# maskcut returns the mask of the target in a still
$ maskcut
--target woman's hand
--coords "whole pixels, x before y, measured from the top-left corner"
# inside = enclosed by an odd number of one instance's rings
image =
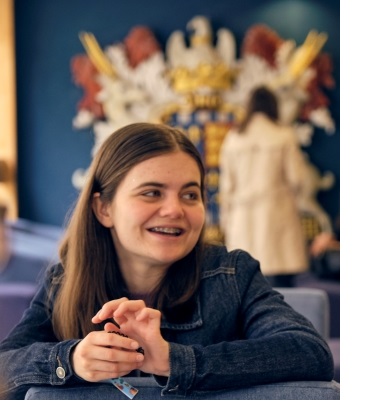
[[[131,301],[123,297],[122,299],[114,300],[104,304],[101,310],[93,317],[92,322],[97,324],[109,318],[113,318],[119,326],[119,328],[115,325],[111,323],[105,323],[105,331],[118,331],[132,339],[137,341],[144,351],[144,360],[139,368],[144,372],[164,376],[169,376],[170,369],[169,364],[169,343],[163,339],[160,331],[161,317],[161,312],[151,308],[147,308],[143,300],[137,300]]]
[[[93,331],[77,344],[72,353],[71,357],[71,361],[75,374],[89,382],[95,382],[126,375],[133,370],[141,367],[145,356],[135,350],[140,346],[137,342],[129,338],[122,337],[116,334],[103,331]]]

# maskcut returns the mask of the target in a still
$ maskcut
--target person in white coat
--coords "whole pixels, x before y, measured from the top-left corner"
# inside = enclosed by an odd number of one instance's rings
[[[244,249],[261,262],[261,270],[274,287],[294,287],[296,275],[308,270],[308,255],[307,246],[296,201],[296,196],[300,186],[304,183],[302,167],[304,166],[303,153],[299,146],[293,127],[278,124],[278,99],[272,91],[263,86],[256,89],[251,93],[245,117],[242,123],[228,132],[221,147],[220,156],[220,178],[219,183],[220,205],[220,223],[226,246],[230,249]]]

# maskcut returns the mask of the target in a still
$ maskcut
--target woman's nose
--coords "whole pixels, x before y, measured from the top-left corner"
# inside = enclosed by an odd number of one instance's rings
[[[179,198],[175,197],[169,197],[164,200],[161,207],[160,212],[161,216],[165,217],[178,218],[183,217],[184,215],[184,210],[181,202]]]

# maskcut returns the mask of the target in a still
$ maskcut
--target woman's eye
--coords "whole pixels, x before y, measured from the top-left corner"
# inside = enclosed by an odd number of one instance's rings
[[[199,194],[195,192],[190,192],[183,194],[182,198],[189,200],[198,200],[199,198]]]
[[[154,191],[148,191],[143,193],[142,195],[148,197],[158,197],[162,194],[159,193],[161,192],[157,190],[152,190]]]

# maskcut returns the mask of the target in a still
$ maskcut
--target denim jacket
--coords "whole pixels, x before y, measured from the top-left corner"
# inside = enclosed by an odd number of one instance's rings
[[[201,281],[193,311],[183,322],[174,323],[162,318],[161,329],[162,335],[170,343],[170,377],[154,376],[161,387],[161,394],[187,398],[193,392],[221,390],[231,388],[242,388],[258,384],[299,380],[315,380],[330,381],[333,377],[333,357],[327,344],[314,328],[310,322],[284,302],[283,296],[271,287],[260,272],[259,263],[243,250],[228,252],[224,246],[208,246],[202,269]],[[10,399],[23,399],[28,388],[35,385],[69,385],[86,383],[74,374],[70,360],[71,349],[81,340],[77,339],[58,341],[53,332],[50,317],[45,305],[45,299],[50,281],[47,276],[45,282],[32,301],[21,321],[0,344],[0,355],[1,375],[6,381],[5,391]]]

